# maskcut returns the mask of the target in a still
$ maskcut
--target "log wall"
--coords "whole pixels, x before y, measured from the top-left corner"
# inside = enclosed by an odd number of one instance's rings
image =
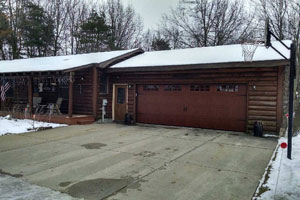
[[[112,104],[113,84],[129,84],[133,86],[129,89],[128,104],[128,112],[132,114],[135,119],[136,97],[136,84],[180,84],[203,83],[209,83],[213,84],[218,83],[232,83],[247,84],[247,125],[246,129],[250,132],[253,128],[253,125],[256,120],[261,120],[264,126],[264,130],[278,133],[281,126],[283,113],[282,109],[283,105],[283,95],[284,67],[260,67],[258,68],[237,68],[192,70],[188,71],[158,72],[142,72],[112,73],[110,77],[109,94],[101,97],[109,99],[109,104],[107,108],[107,113],[106,117],[111,118],[112,116]]]
[[[92,68],[88,68],[88,69],[77,71],[75,72],[75,76],[73,88],[73,114],[91,115],[93,114],[92,101],[92,79],[93,81],[92,74]]]

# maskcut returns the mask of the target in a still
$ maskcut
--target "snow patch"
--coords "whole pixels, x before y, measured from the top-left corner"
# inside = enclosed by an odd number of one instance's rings
[[[265,200],[274,199],[282,199],[289,200],[300,199],[300,137],[299,132],[297,136],[293,137],[292,154],[292,160],[287,159],[287,149],[280,148],[280,144],[283,142],[287,142],[287,138],[280,138],[278,141],[278,145],[269,164],[257,190],[255,195],[253,199],[261,199]]]
[[[16,178],[4,175],[0,175],[0,199],[19,200],[48,200],[53,199],[60,200],[77,200],[77,198],[74,198],[66,194],[61,193],[44,187],[42,187],[35,185],[30,184],[21,179]]]
[[[263,137],[269,137],[278,138],[278,135],[268,134],[264,134]]]
[[[33,121],[35,120],[23,119],[24,120],[18,119],[11,119],[11,117],[9,115],[5,117],[0,117],[0,128],[1,126],[0,133],[0,137],[1,135],[12,134],[19,134],[28,132],[32,132],[36,130],[38,129],[36,128],[46,127],[57,128],[55,127],[68,126],[65,124],[59,124],[43,122]]]

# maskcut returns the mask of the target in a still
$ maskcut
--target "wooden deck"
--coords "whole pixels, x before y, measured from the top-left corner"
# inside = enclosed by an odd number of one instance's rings
[[[71,118],[67,115],[61,114],[63,115],[51,115],[53,116],[45,115],[33,115],[29,117],[26,117],[28,119],[33,119],[39,121],[62,124],[74,125],[78,124],[77,125],[91,124],[96,121],[92,115],[78,115],[74,114]],[[13,117],[13,118],[24,119],[25,119],[25,116],[23,113],[15,113]],[[0,112],[0,116],[4,116],[11,115],[11,112],[1,111]]]
[[[85,115],[73,115],[71,118],[66,115],[53,115],[50,117],[47,115],[42,115],[35,118],[37,119],[35,120],[49,122],[54,123],[65,124],[74,125],[78,124],[82,125],[87,124],[92,124],[95,120],[93,116]]]

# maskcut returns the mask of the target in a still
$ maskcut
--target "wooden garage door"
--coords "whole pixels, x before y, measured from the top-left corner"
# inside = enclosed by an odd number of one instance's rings
[[[241,131],[245,131],[246,123],[246,85],[228,84],[212,84],[208,85],[198,84],[193,84],[189,85],[138,85],[137,110],[137,121],[141,123],[160,124],[166,125],[183,126],[204,128],[226,130]]]

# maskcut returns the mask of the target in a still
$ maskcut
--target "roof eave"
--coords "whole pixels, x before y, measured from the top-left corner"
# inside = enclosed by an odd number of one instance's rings
[[[271,60],[267,61],[263,61],[243,62],[236,62],[220,63],[198,64],[176,65],[169,65],[171,66],[165,65],[158,66],[136,67],[130,67],[114,68],[110,68],[106,71],[109,73],[120,72],[143,72],[152,71],[150,72],[157,71],[177,71],[184,70],[203,69],[207,69],[228,68],[237,68],[244,67],[242,68],[251,67],[268,67],[285,66],[289,65],[289,61],[287,60]]]
[[[98,67],[104,69],[109,68],[111,66],[116,64],[133,57],[140,54],[144,53],[144,50],[140,48],[139,48],[135,50],[130,52],[113,58],[101,63],[100,62]]]
[[[110,59],[103,62],[97,63],[92,63],[85,65],[77,66],[72,68],[59,70],[54,70],[48,69],[50,70],[36,71],[26,71],[8,72],[0,72],[0,74],[4,74],[21,73],[29,73],[33,72],[35,73],[44,72],[42,73],[49,72],[61,72],[65,73],[72,72],[85,69],[92,67],[94,67],[105,68],[118,63],[122,61],[137,55],[142,53],[144,52],[141,48],[135,50]]]
[[[70,69],[64,70],[62,71],[65,72],[72,72],[84,69],[91,67],[97,67],[103,69],[108,67],[114,64],[116,64],[122,61],[130,58],[136,55],[140,54],[144,52],[141,48],[135,50],[110,59],[103,62],[97,63],[92,63],[87,65],[75,67]]]

